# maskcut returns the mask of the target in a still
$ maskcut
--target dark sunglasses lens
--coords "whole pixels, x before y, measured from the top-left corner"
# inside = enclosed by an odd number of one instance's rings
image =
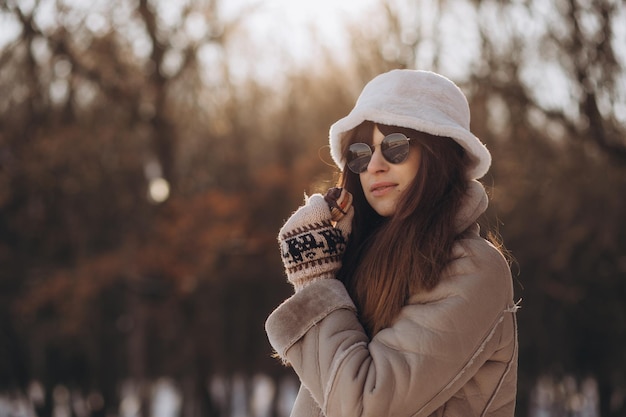
[[[396,164],[403,162],[407,157],[409,153],[409,141],[407,137],[400,133],[393,133],[384,138],[381,144],[381,151],[386,160],[391,163]]]
[[[355,173],[359,174],[365,171],[371,159],[372,151],[369,145],[362,143],[355,143],[350,145],[347,156],[347,165],[350,170]]]

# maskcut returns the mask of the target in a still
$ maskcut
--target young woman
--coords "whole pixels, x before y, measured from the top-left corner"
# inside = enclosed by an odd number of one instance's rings
[[[485,146],[469,131],[469,108],[464,94],[449,79],[428,71],[396,70],[378,76],[366,85],[349,115],[335,123],[330,130],[331,155],[342,171],[341,188],[323,196],[315,193],[289,218],[278,235],[288,280],[294,285],[295,294],[278,307],[267,320],[266,329],[271,343],[280,357],[292,366],[302,382],[291,416],[514,416],[517,372],[517,335],[511,275],[508,264],[498,248],[480,236],[476,219],[487,209],[487,195],[478,180],[487,172],[492,159]]]

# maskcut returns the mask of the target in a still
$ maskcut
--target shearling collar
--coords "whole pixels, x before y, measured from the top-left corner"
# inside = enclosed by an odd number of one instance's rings
[[[480,215],[487,209],[488,203],[488,197],[482,184],[475,180],[473,180],[468,183],[468,187],[464,201],[457,215],[455,223],[455,228],[458,233],[461,233],[474,224]]]

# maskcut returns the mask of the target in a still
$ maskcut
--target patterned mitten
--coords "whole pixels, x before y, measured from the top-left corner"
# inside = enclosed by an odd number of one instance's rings
[[[335,274],[341,268],[341,260],[349,237],[354,209],[350,206],[345,209],[346,214],[333,226],[329,205],[321,194],[314,194],[307,199],[305,205],[301,206],[288,220],[281,229],[278,237],[283,261],[288,279],[294,287],[296,292],[315,280],[325,278],[335,278]]]

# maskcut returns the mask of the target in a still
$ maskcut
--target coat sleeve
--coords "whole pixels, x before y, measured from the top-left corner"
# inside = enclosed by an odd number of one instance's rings
[[[471,245],[488,245],[476,241],[466,243],[455,250],[458,257],[445,272],[441,282],[434,291],[412,297],[393,324],[369,340],[358,320],[354,306],[341,282],[334,280],[323,280],[314,283],[287,300],[269,316],[266,327],[270,341],[280,356],[291,364],[326,416],[400,416],[429,415],[448,401],[477,371],[497,349],[501,323],[512,302],[510,272],[506,262],[495,248],[480,248],[481,257],[472,256]]]

